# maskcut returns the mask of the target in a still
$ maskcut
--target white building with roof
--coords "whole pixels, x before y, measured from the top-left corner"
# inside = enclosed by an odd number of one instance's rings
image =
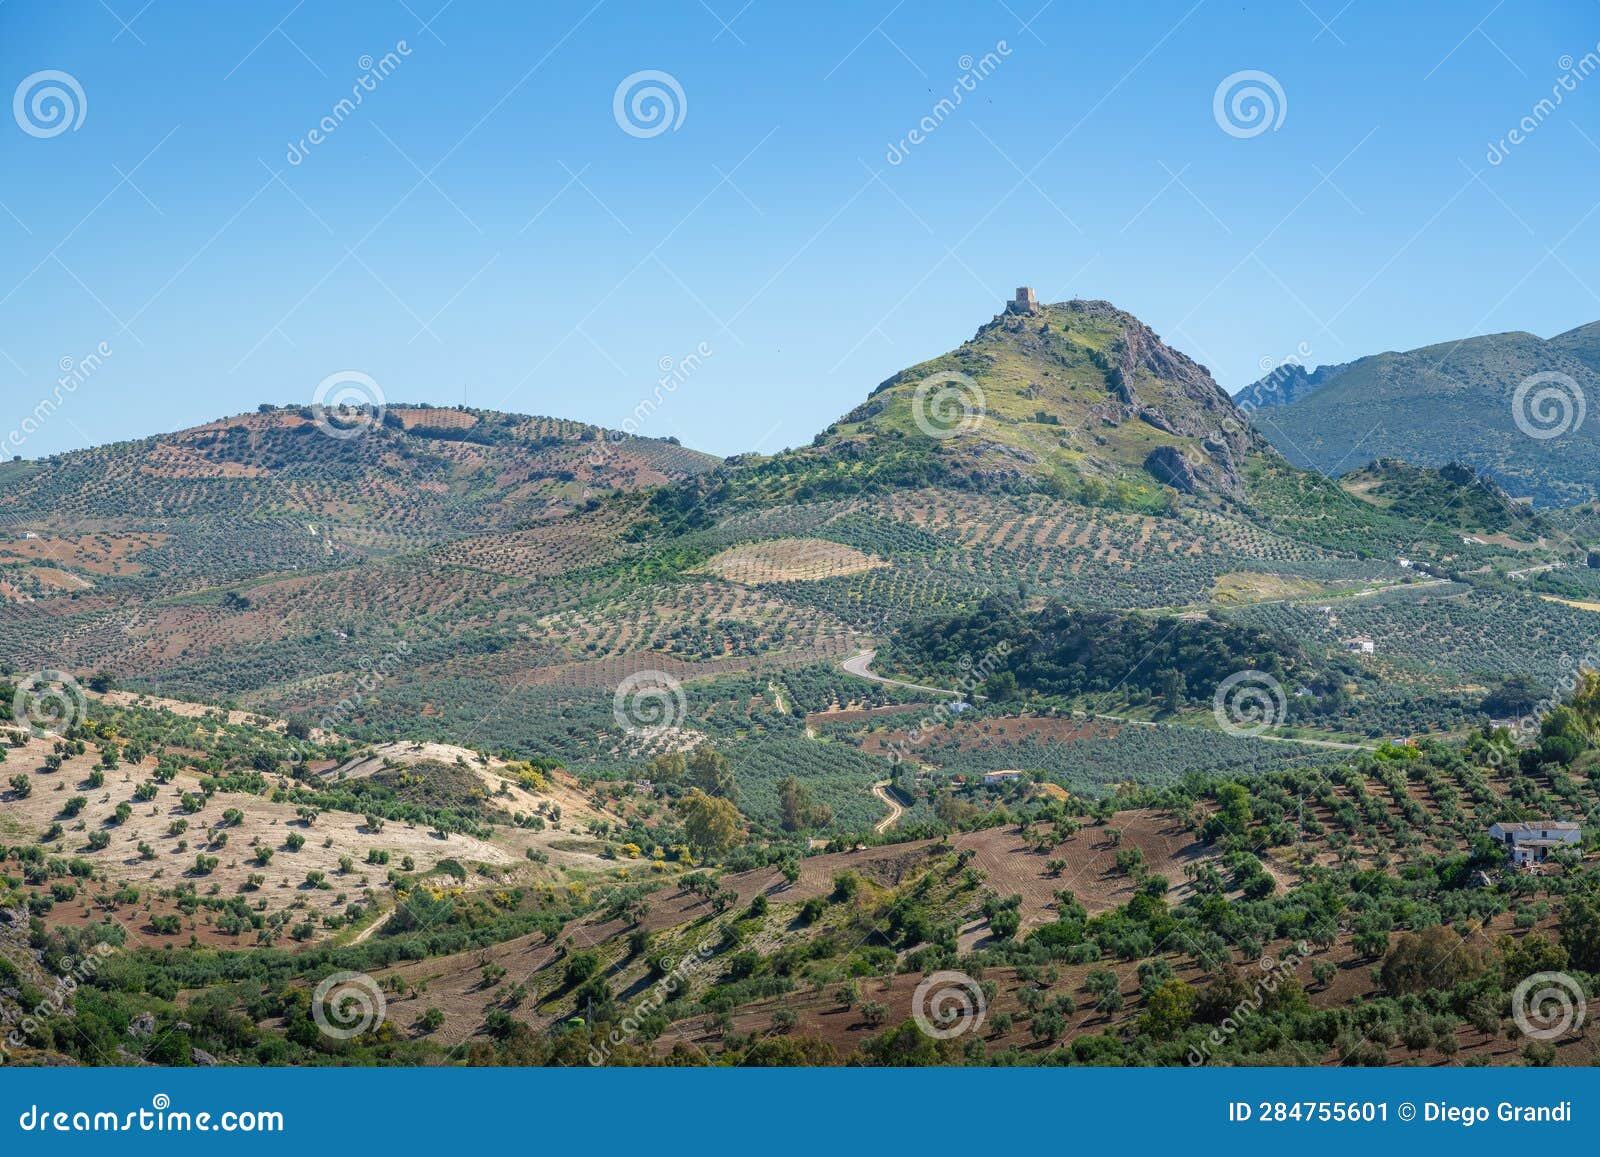
[[[1507,848],[1514,863],[1520,866],[1545,862],[1551,852],[1564,847],[1575,847],[1581,843],[1582,835],[1581,825],[1573,822],[1555,821],[1533,821],[1529,822],[1497,823],[1487,830],[1490,837]]]

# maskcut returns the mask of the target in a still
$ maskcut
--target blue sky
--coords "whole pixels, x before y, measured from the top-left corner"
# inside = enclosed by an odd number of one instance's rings
[[[669,364],[702,347],[711,352],[640,430],[723,454],[802,444],[891,373],[961,343],[1023,282],[1047,299],[1103,297],[1135,313],[1235,390],[1288,356],[1320,364],[1482,332],[1525,329],[1547,336],[1600,317],[1600,74],[1573,81],[1558,107],[1534,110],[1600,41],[1600,4],[1571,3],[1188,2],[1094,5],[1036,0],[539,2],[276,0],[225,5],[178,0],[6,0],[0,7],[0,97],[43,69],[68,73],[83,92],[82,122],[66,131],[0,114],[0,438],[55,389],[61,366],[111,352],[14,451],[29,457],[188,426],[265,402],[306,402],[327,375],[353,369],[372,376],[389,400],[468,404],[620,425]],[[1226,131],[1213,112],[1219,83],[1244,69],[1268,73],[1283,94],[1276,128]],[[613,99],[622,80],[645,69],[668,73],[683,95],[672,128],[618,123]],[[394,62],[353,109],[334,110],[388,53]],[[1530,115],[1536,126],[1491,165],[1488,150]],[[886,154],[927,116],[937,126],[892,163]],[[985,71],[954,108],[935,109],[971,68]],[[330,115],[337,127],[291,159],[291,148]]]

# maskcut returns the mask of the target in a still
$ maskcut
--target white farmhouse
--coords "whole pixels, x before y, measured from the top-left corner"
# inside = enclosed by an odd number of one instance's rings
[[[1508,849],[1513,862],[1519,866],[1545,862],[1550,852],[1563,847],[1576,847],[1582,840],[1581,825],[1571,822],[1535,821],[1531,822],[1497,823],[1489,828],[1488,833],[1491,838]]]

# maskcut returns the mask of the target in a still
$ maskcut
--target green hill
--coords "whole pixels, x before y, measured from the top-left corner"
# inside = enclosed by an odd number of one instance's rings
[[[1399,458],[1419,465],[1440,466],[1456,459],[1487,473],[1510,494],[1549,508],[1600,497],[1593,466],[1600,448],[1600,425],[1583,421],[1589,399],[1600,397],[1600,326],[1590,325],[1548,340],[1520,332],[1480,336],[1405,352],[1390,352],[1362,358],[1288,404],[1259,406],[1250,420],[1294,465],[1331,475],[1344,474],[1378,458]],[[1259,383],[1241,392],[1243,398],[1264,385]]]
[[[1472,467],[1455,461],[1440,468],[1418,467],[1397,459],[1380,459],[1343,477],[1339,482],[1347,492],[1393,514],[1426,523],[1431,522],[1453,529],[1494,533],[1509,532],[1535,536],[1551,528],[1524,503],[1515,502],[1490,480]]]
[[[899,372],[878,386],[867,400],[821,433],[810,447],[752,464],[730,481],[730,494],[761,501],[810,498],[933,483],[980,490],[1037,491],[1086,503],[1128,509],[1165,510],[1180,491],[1214,501],[1241,493],[1243,464],[1253,456],[1274,455],[1204,368],[1171,348],[1139,320],[1103,301],[1075,301],[1002,312],[956,350]]]

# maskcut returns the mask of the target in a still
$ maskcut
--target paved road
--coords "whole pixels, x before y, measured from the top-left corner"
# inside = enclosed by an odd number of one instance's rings
[[[872,681],[906,688],[923,692],[960,698],[962,693],[956,691],[906,682],[881,676],[871,671],[870,666],[876,654],[875,649],[865,649],[841,661],[841,669],[849,674]]]
[[[872,681],[924,692],[961,698],[959,692],[901,681],[877,675],[869,669],[876,653],[875,649],[865,649],[841,661],[841,667],[846,673]],[[1342,750],[1363,751],[1376,750],[1374,745],[1348,743],[1336,741],[1257,734],[1254,738],[1272,742],[1298,744]],[[1097,712],[1093,717],[1141,726],[1158,726],[1153,722]]]

